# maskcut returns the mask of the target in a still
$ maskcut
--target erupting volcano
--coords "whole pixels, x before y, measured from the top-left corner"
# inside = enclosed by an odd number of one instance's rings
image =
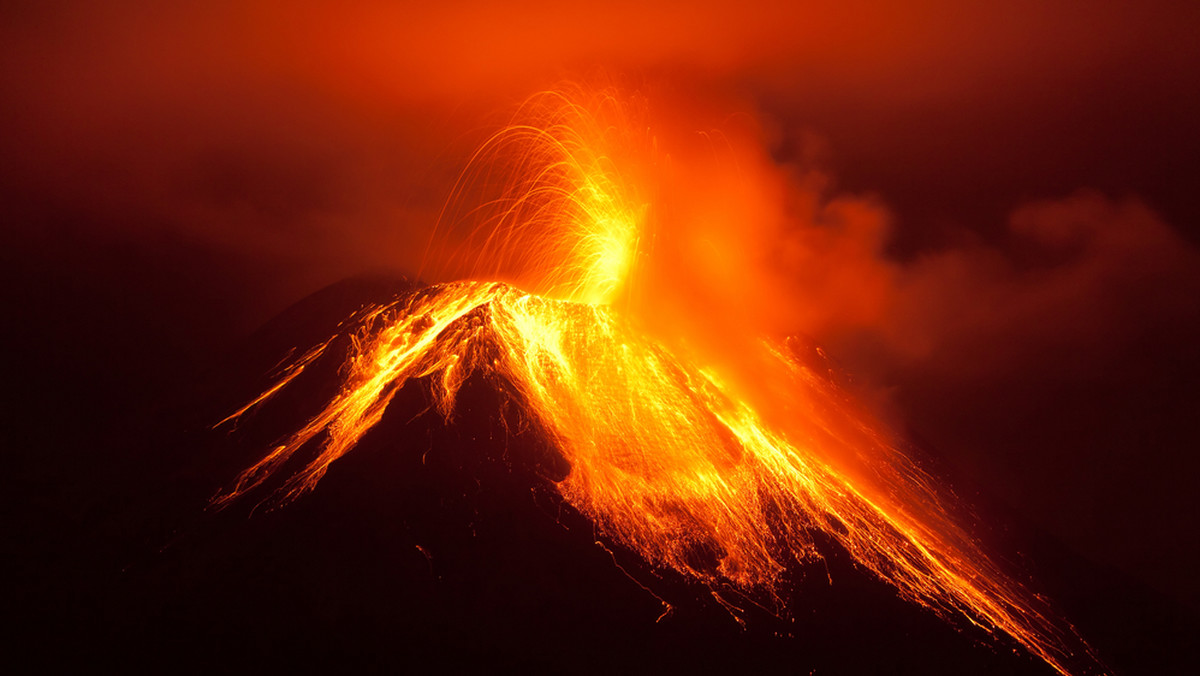
[[[743,604],[753,603],[786,617],[788,573],[821,561],[821,542],[834,542],[859,566],[894,587],[895,593],[949,621],[975,624],[1002,642],[1013,641],[1063,674],[1096,667],[1084,643],[1046,603],[1005,572],[975,541],[949,491],[903,452],[904,443],[843,388],[820,351],[802,339],[752,334],[739,336],[737,358],[714,354],[693,327],[673,333],[651,328],[657,295],[640,273],[654,263],[659,237],[651,178],[656,161],[668,154],[640,130],[617,96],[547,93],[526,102],[513,124],[491,138],[472,159],[431,242],[422,275],[444,281],[360,309],[323,342],[300,348],[263,393],[217,425],[227,429],[268,406],[314,363],[340,360],[341,388],[298,429],[281,439],[212,501],[221,508],[244,498],[286,503],[315,488],[330,466],[352,450],[405,387],[419,387],[442,418],[454,418],[459,390],[469,377],[483,378],[520,411],[519,422],[547,438],[568,469],[548,481],[565,502],[591,520],[603,541],[636,551],[651,568],[670,570],[703,585],[741,623]]]

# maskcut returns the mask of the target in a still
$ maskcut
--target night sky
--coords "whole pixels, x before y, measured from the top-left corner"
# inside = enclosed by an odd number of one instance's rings
[[[14,2],[0,9],[0,195],[5,235],[0,257],[9,477],[18,514],[15,556],[32,570],[58,550],[55,528],[89,523],[89,475],[120,460],[122,435],[136,434],[147,410],[182,393],[285,307],[328,285],[363,272],[415,276],[432,227],[468,155],[527,95],[567,79],[616,85],[659,107],[663,139],[681,139],[673,161],[685,167],[700,138],[726,137],[742,176],[767,187],[745,198],[754,216],[733,228],[727,255],[741,272],[701,298],[770,333],[812,335],[847,372],[884,416],[945,462],[970,502],[977,493],[1079,557],[1189,615],[1200,609],[1195,494],[1200,444],[1200,126],[1200,5],[1172,2],[930,2],[596,4],[447,2],[430,9],[397,3],[136,3]],[[703,215],[711,204],[678,188],[670,232]]]

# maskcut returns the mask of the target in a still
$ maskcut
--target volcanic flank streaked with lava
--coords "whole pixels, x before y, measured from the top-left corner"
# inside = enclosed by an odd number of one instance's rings
[[[274,482],[279,486],[266,500],[287,502],[316,487],[326,471],[380,421],[395,395],[408,383],[420,382],[440,415],[452,419],[461,386],[474,375],[497,383],[548,437],[570,470],[552,485],[562,499],[592,521],[602,537],[638,553],[650,566],[673,571],[711,587],[717,600],[739,615],[718,590],[726,587],[786,615],[786,571],[820,559],[817,536],[832,542],[903,597],[950,621],[964,619],[1005,641],[1010,639],[1063,674],[1095,667],[1086,647],[1066,622],[989,558],[962,524],[949,493],[900,450],[904,444],[830,377],[827,365],[789,341],[768,336],[743,335],[736,358],[712,356],[702,335],[664,335],[646,326],[645,304],[632,301],[655,293],[640,286],[639,269],[654,257],[654,206],[637,196],[651,160],[625,170],[639,139],[615,94],[596,96],[543,94],[524,105],[513,125],[491,138],[473,158],[431,246],[425,273],[450,280],[359,310],[336,336],[309,348],[285,366],[274,384],[219,425],[236,425],[240,417],[270,402],[313,362],[343,357],[326,352],[349,336],[339,390],[310,418],[244,471],[213,503],[223,507]],[[452,236],[463,212],[471,216],[466,236]]]

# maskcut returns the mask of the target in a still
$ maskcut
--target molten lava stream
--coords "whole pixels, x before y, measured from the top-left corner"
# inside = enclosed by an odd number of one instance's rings
[[[559,94],[532,103],[541,124],[517,124],[489,140],[471,163],[473,173],[487,172],[504,157],[510,172],[496,198],[482,200],[491,219],[471,233],[465,275],[518,282],[466,281],[444,283],[359,313],[341,389],[315,416],[240,475],[233,486],[213,500],[220,507],[253,490],[306,446],[319,451],[284,483],[276,499],[288,501],[315,487],[331,463],[346,454],[383,415],[395,393],[410,379],[424,379],[440,414],[452,416],[458,389],[472,373],[496,376],[511,384],[570,464],[570,473],[555,486],[566,501],[591,519],[605,536],[639,553],[648,562],[711,585],[724,584],[778,601],[788,562],[817,559],[813,532],[822,532],[903,597],[947,619],[963,617],[994,635],[1006,635],[1062,673],[1084,643],[1037,598],[1000,570],[957,522],[934,480],[899,451],[888,433],[815,365],[779,342],[750,337],[742,361],[759,385],[741,386],[751,378],[711,365],[683,348],[650,337],[614,307],[636,266],[646,211],[616,178],[613,159],[602,151],[614,130]],[[328,342],[299,358],[266,393],[227,419],[236,418],[284,387]],[[712,565],[696,563],[696,549],[718,553]],[[455,190],[465,196],[469,179]],[[614,105],[607,95],[599,107]]]

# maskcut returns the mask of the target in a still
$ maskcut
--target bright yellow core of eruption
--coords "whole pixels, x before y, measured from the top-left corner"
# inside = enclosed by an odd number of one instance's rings
[[[605,536],[639,553],[652,565],[669,568],[712,585],[722,583],[783,609],[779,588],[786,568],[820,558],[813,533],[820,531],[904,597],[945,617],[960,616],[990,632],[1006,634],[1064,674],[1073,641],[1040,601],[999,569],[957,524],[931,478],[896,449],[889,434],[827,376],[827,369],[786,344],[762,339],[749,359],[768,367],[786,419],[768,421],[716,370],[666,349],[610,307],[634,268],[645,208],[624,197],[609,157],[583,141],[605,139],[605,129],[575,105],[558,100],[542,127],[515,125],[488,141],[471,165],[485,183],[502,157],[517,172],[487,204],[483,226],[466,239],[474,252],[462,272],[514,282],[466,281],[432,286],[388,304],[364,308],[349,323],[353,339],[341,390],[320,412],[246,471],[214,503],[224,505],[259,486],[297,454],[311,458],[283,484],[278,497],[286,502],[313,488],[327,469],[380,420],[394,395],[404,386],[424,387],[443,416],[452,416],[459,387],[472,375],[502,381],[553,440],[572,469],[555,487],[567,502],[592,519]],[[291,363],[274,385],[227,420],[234,420],[281,390],[329,347],[327,340]],[[455,188],[460,197],[471,191],[469,180]],[[516,150],[515,159],[497,150]]]
[[[618,182],[617,156],[629,148],[620,103],[612,96],[597,96],[587,109],[559,93],[549,92],[531,98],[521,107],[516,119],[532,118],[536,123],[515,122],[486,140],[474,154],[456,186],[440,224],[440,240],[426,256],[426,270],[436,278],[506,281],[546,297],[596,305],[614,303],[633,274],[641,234],[645,226],[646,208],[629,185]],[[602,124],[601,113],[613,120]]]

